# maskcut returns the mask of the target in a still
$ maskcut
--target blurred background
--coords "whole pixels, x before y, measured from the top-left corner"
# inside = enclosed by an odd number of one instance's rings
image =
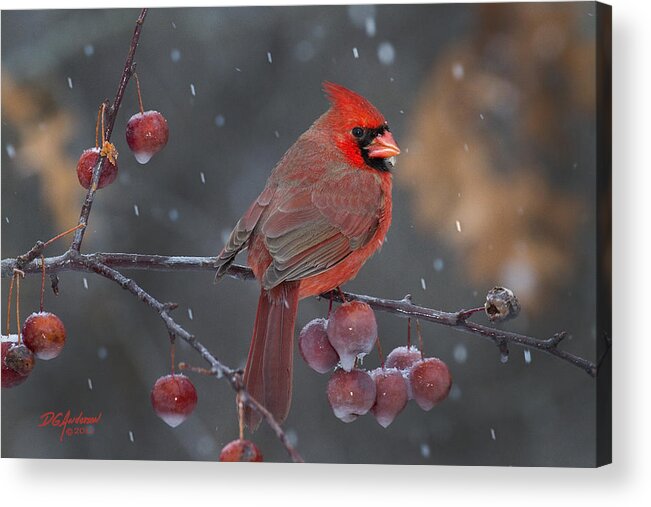
[[[128,118],[138,110],[134,82],[129,85],[112,139],[120,152],[118,181],[98,194],[82,250],[190,255],[217,255],[235,222],[261,190],[272,167],[294,140],[328,107],[320,89],[322,80],[336,81],[363,94],[385,114],[403,151],[395,170],[394,217],[387,243],[345,289],[399,300],[409,292],[420,305],[452,311],[482,305],[486,291],[496,284],[511,287],[524,305],[521,317],[503,327],[542,338],[566,329],[572,336],[563,347],[595,361],[596,325],[595,19],[594,3],[425,5],[183,9],[153,9],[148,13],[136,58],[145,108],[160,110],[170,123],[170,144],[146,165],[139,165],[128,150],[123,133]],[[296,354],[293,408],[284,427],[308,462],[545,466],[592,466],[595,462],[596,384],[585,372],[543,354],[512,346],[510,361],[502,365],[496,347],[487,340],[424,323],[425,352],[447,361],[455,383],[448,400],[425,414],[412,402],[388,429],[382,429],[370,415],[346,425],[333,416],[324,393],[328,376],[312,372]],[[65,350],[55,361],[39,362],[29,380],[18,388],[2,390],[2,457],[191,460],[216,460],[222,446],[238,435],[233,393],[226,383],[194,375],[200,402],[193,416],[174,431],[154,415],[149,400],[150,387],[169,367],[169,337],[154,313],[110,281],[73,272],[60,274],[60,296],[46,292],[45,307],[61,316],[69,332]],[[2,12],[2,258],[14,256],[76,224],[84,193],[74,172],[80,151],[94,145],[96,109],[104,97],[113,99],[138,10],[54,11]],[[226,279],[214,286],[212,273],[128,273],[159,300],[179,302],[175,316],[227,365],[244,366],[259,292],[256,283]],[[103,415],[92,436],[77,436],[59,442],[57,429],[37,427],[41,412],[66,410]],[[377,314],[384,351],[406,343],[406,321],[393,315]],[[287,461],[286,452],[264,425],[254,436],[268,461]],[[22,284],[22,315],[37,309],[40,280],[33,275]],[[301,302],[297,327],[327,312],[328,303],[312,299]],[[176,359],[203,366],[194,352],[180,342]],[[48,249],[50,255],[65,251],[65,240]],[[374,354],[364,362],[371,369],[379,362]],[[4,298],[9,280],[2,280]]]

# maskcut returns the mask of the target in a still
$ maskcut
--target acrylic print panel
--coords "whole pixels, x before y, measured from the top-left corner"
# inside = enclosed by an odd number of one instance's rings
[[[576,3],[199,8],[134,10],[4,11],[2,18],[2,309],[2,457],[219,461],[220,456],[243,460],[410,464],[592,467],[610,462],[610,7],[590,2]],[[253,444],[226,445],[242,436]]]

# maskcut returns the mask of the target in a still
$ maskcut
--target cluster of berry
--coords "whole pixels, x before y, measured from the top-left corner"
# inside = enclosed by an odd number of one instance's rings
[[[415,347],[398,347],[391,352],[382,366],[369,372],[356,367],[357,360],[370,352],[378,340],[377,325],[374,313],[370,306],[362,302],[354,301],[342,304],[327,320],[322,318],[312,320],[302,330],[299,336],[299,350],[306,363],[317,372],[326,373],[336,368],[328,382],[327,395],[335,416],[344,422],[352,422],[359,416],[371,412],[381,426],[387,427],[404,408],[409,400],[413,399],[424,410],[429,410],[447,397],[452,383],[450,373],[446,364],[438,358],[427,358]]]
[[[20,335],[2,335],[1,344],[1,384],[3,388],[15,387],[27,380],[34,367],[36,358],[44,360],[49,360],[58,356],[64,347],[66,336],[65,328],[61,320],[53,313],[41,311],[30,315],[25,321]]]

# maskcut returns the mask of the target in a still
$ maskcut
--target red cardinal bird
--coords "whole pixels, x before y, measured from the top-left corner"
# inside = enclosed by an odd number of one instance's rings
[[[248,262],[261,286],[252,340],[244,374],[244,383],[249,393],[266,407],[280,423],[284,421],[289,411],[292,390],[293,340],[298,301],[303,298],[318,295],[336,288],[355,277],[367,259],[383,244],[392,217],[392,167],[400,151],[382,114],[363,97],[337,84],[324,83],[324,89],[332,106],[288,150],[273,170],[264,189],[236,225],[218,259],[217,278],[224,276],[240,250],[248,247]],[[247,409],[245,417],[248,428],[255,429],[260,421],[260,416]]]

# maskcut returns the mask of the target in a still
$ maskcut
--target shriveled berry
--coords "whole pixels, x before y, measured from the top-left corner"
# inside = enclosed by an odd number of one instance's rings
[[[147,163],[154,155],[164,148],[168,141],[169,135],[169,130],[167,122],[163,115],[159,112],[150,110],[143,113],[138,113],[132,116],[127,124],[126,133],[126,140],[137,161],[142,164]]]
[[[175,427],[181,424],[193,411],[197,404],[197,393],[193,384],[187,376],[180,374],[171,374],[159,378],[156,382],[151,392],[151,403],[156,414],[166,423],[171,427]]]
[[[55,314],[48,312],[37,312],[28,316],[23,325],[22,334],[24,343],[39,359],[48,360],[55,358],[60,354],[64,346],[66,338],[66,333],[65,328],[62,322]]]
[[[376,387],[375,383],[371,377],[365,370],[354,369],[349,372],[342,369],[337,369],[333,374],[329,380],[327,387],[327,393],[328,399],[335,416],[344,422],[352,422],[360,415],[366,414],[375,403],[376,395]]]
[[[98,162],[101,149],[96,147],[85,150],[82,154],[77,165],[77,173],[78,179],[83,188],[87,189],[91,187],[93,171]],[[102,169],[98,185],[98,189],[104,188],[114,182],[117,177],[118,169],[117,160],[114,159],[113,163],[107,158],[103,158]]]
[[[342,368],[347,371],[351,371],[355,365],[356,357],[368,354],[373,348],[377,339],[377,325],[374,312],[368,304],[357,301],[351,301],[343,304],[336,309],[328,320],[327,331],[328,339],[338,354]]]
[[[385,368],[396,368],[400,370],[408,370],[411,366],[422,358],[421,353],[415,346],[402,346],[396,348],[390,352],[386,358],[385,363]]]
[[[1,357],[0,361],[1,365],[1,387],[8,388],[14,387],[24,382],[30,374],[35,364],[35,358],[32,352],[23,344],[19,344],[17,335],[5,336],[3,334],[1,345]]]
[[[413,398],[423,410],[429,410],[448,396],[452,383],[451,375],[447,366],[444,362],[437,358],[426,358],[414,364],[409,371],[409,381]]]
[[[398,414],[403,410],[406,405],[408,400],[407,385],[402,373],[396,368],[377,368],[369,373],[376,385],[376,399],[371,411],[380,425],[386,428],[390,425]]]
[[[263,458],[262,454],[256,445],[252,442],[248,440],[243,440],[237,439],[227,444],[222,450],[219,457],[219,462],[262,462]]]
[[[329,341],[326,330],[328,321],[322,318],[318,318],[309,322],[300,332],[298,343],[301,355],[308,365],[316,371],[323,374],[333,369],[339,361],[339,356]]]

